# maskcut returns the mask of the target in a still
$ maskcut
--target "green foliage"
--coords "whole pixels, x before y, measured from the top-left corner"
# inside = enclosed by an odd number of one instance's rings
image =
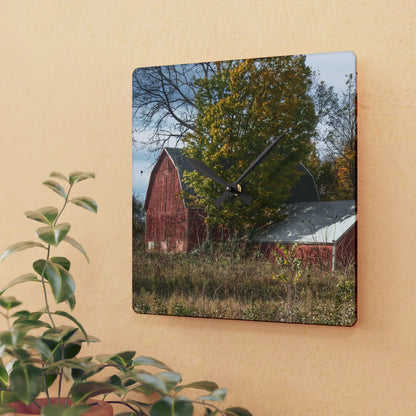
[[[276,262],[280,266],[280,270],[278,274],[274,274],[273,277],[274,280],[280,280],[286,282],[290,279],[293,284],[297,284],[302,276],[310,271],[310,265],[307,264],[305,265],[302,258],[298,252],[298,244],[294,244],[287,246],[277,243],[276,247],[276,251],[273,252]]]
[[[177,416],[191,416],[194,414],[193,409],[193,405],[190,400],[180,396],[174,398],[169,396],[165,396],[154,404],[150,412],[150,416],[162,416],[166,415]]]
[[[315,103],[322,128],[319,129],[315,141],[321,150],[321,160],[311,160],[308,167],[314,175],[323,200],[356,199],[357,177],[357,115],[356,88],[355,75],[350,74],[346,79],[344,90],[337,94],[332,86],[327,86],[323,81],[316,86]]]
[[[43,373],[42,369],[36,366],[17,361],[13,367],[10,376],[10,388],[17,398],[26,404],[31,403],[38,395],[42,391],[43,381]]]
[[[134,248],[138,248],[144,245],[145,229],[145,216],[144,205],[139,195],[133,195],[132,200],[132,226],[133,244]]]
[[[64,187],[53,180],[44,181],[45,185],[65,200],[61,209],[49,206],[25,212],[26,218],[46,225],[34,232],[41,242],[25,241],[11,245],[3,253],[2,260],[15,253],[32,248],[46,249],[46,256],[33,262],[34,273],[23,274],[13,279],[0,290],[0,315],[5,319],[8,329],[0,332],[0,414],[9,413],[15,411],[7,404],[18,400],[28,405],[35,402],[40,394],[46,395],[47,403],[41,410],[42,416],[79,416],[86,413],[98,398],[127,406],[131,414],[159,416],[190,416],[194,414],[194,403],[202,404],[209,414],[250,416],[248,411],[235,412],[233,408],[222,410],[215,403],[225,399],[225,391],[212,382],[204,381],[182,384],[182,376],[162,362],[153,358],[136,355],[135,351],[124,351],[114,354],[103,354],[96,356],[79,356],[84,344],[99,341],[94,337],[88,334],[81,323],[69,312],[62,310],[52,310],[51,299],[57,304],[66,302],[72,311],[75,306],[75,281],[70,272],[71,264],[69,258],[50,255],[52,250],[63,242],[68,243],[83,254],[88,262],[88,257],[84,248],[70,236],[71,224],[58,222],[68,203],[81,207],[92,213],[97,213],[97,204],[93,199],[83,196],[70,199],[72,188],[80,182],[95,177],[94,173],[74,172],[67,177],[58,172],[52,172],[50,176],[65,182]],[[37,310],[31,311],[20,309],[21,303],[16,297],[4,295],[10,288],[34,282],[42,286],[44,304]],[[203,390],[205,394],[193,401],[178,394],[186,389]],[[65,399],[56,403],[50,399],[49,390],[54,383],[58,387],[58,396]],[[135,400],[135,393],[141,393],[149,396],[149,401],[145,403]],[[103,371],[106,375],[102,381],[97,381],[96,376]],[[152,394],[158,395],[159,399],[152,401]],[[108,374],[109,369],[113,370],[112,374]]]
[[[229,183],[233,183],[265,148],[268,144],[285,130],[289,130],[288,134],[254,171],[250,173],[242,183],[243,191],[253,197],[253,201],[248,208],[238,199],[233,204],[225,204],[220,212],[212,202],[224,191],[219,185],[195,172],[186,174],[185,179],[194,189],[198,197],[193,201],[196,206],[206,209],[209,223],[225,226],[230,230],[242,233],[255,226],[260,227],[279,218],[281,205],[290,197],[290,192],[299,177],[297,167],[300,161],[306,159],[311,150],[311,138],[314,133],[316,122],[313,102],[308,93],[311,85],[310,72],[303,56],[293,56],[252,60],[247,60],[218,63],[216,72],[210,77],[196,80],[198,90],[195,100],[198,111],[195,123],[196,129],[185,137],[185,150],[188,156],[202,161],[215,172]]]

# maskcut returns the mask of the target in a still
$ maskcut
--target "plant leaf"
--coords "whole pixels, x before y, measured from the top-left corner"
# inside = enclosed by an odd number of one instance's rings
[[[18,320],[22,319],[23,320],[37,320],[45,313],[43,312],[30,312],[26,310],[22,310],[13,314],[12,317],[14,317],[18,318]]]
[[[36,261],[32,264],[33,268],[40,276],[45,276],[45,268],[47,261],[43,259],[40,259]]]
[[[7,248],[2,254],[1,258],[0,259],[2,261],[11,254],[30,248],[35,247],[41,247],[45,249],[48,249],[42,244],[37,242],[29,241],[24,241],[12,245]]]
[[[67,271],[71,270],[70,269],[70,262],[67,258],[63,257],[53,257],[49,259],[49,261],[57,265],[59,265]],[[45,275],[44,269],[46,265],[47,261],[44,259],[39,259],[33,263],[33,268],[40,276]]]
[[[16,278],[9,282],[4,288],[0,290],[0,295],[1,295],[8,289],[16,285],[24,282],[31,281],[40,282],[35,274],[31,273],[27,273]]]
[[[72,238],[68,236],[66,236],[63,240],[70,244],[75,248],[81,252],[83,254],[89,264],[89,259],[87,254],[85,250],[77,241]]]
[[[12,391],[20,400],[26,404],[31,403],[38,395],[42,391],[43,385],[43,374],[41,369],[29,364],[24,364],[17,361],[14,367],[10,374],[10,387]]]
[[[74,380],[79,383],[82,382],[86,382],[86,380],[103,370],[106,366],[93,363],[87,367],[85,364],[85,359],[80,359],[80,363],[78,365],[76,360],[77,359],[73,360],[66,360],[63,365],[68,366],[68,361],[69,361],[69,366],[71,369],[71,375]],[[74,365],[73,361],[75,361]]]
[[[106,384],[110,384],[119,388],[119,389],[124,391],[125,390],[121,380],[119,376],[115,375],[111,375],[105,382]]]
[[[76,305],[76,298],[74,294],[73,296],[66,301],[69,306],[71,310],[72,311],[73,311]]]
[[[98,207],[96,201],[88,197],[77,197],[72,199],[68,202],[71,202],[76,205],[84,208],[92,212],[97,213]]]
[[[1,306],[7,310],[13,309],[12,308],[20,305],[22,303],[13,296],[1,296],[0,299],[0,306]]]
[[[67,195],[64,189],[61,185],[56,182],[52,180],[47,180],[43,182],[43,184],[59,195],[63,197],[65,199],[67,199]]]
[[[165,386],[167,392],[170,392],[176,385],[182,381],[181,375],[179,373],[173,372],[163,372],[156,375],[158,378],[162,380]]]
[[[64,181],[69,182],[67,177],[61,173],[56,171],[52,171],[54,172],[51,172],[49,176],[52,177],[53,177],[64,180]]]
[[[163,394],[168,394],[168,391],[166,387],[164,382],[158,377],[154,375],[146,373],[138,373],[134,375],[134,376],[137,380],[141,382],[147,387],[151,389],[152,391],[157,392]]]
[[[173,371],[171,368],[162,362],[153,358],[144,356],[139,356],[133,360],[133,364],[136,365],[143,365],[150,366],[169,371]]]
[[[27,319],[19,318],[13,323],[13,327],[25,330],[25,332],[27,332],[32,329],[37,328],[48,328],[52,327],[46,322],[42,321],[38,319]]]
[[[135,351],[125,351],[114,355],[106,354],[105,354],[97,356],[97,359],[102,363],[113,363],[124,367],[128,367],[132,365],[132,359],[135,355]]]
[[[0,388],[3,389],[7,389],[8,385],[8,382],[9,378],[8,373],[1,360],[0,361]]]
[[[58,343],[62,341],[64,343],[68,341],[78,330],[78,328],[68,326],[64,325],[62,325],[55,328],[53,328],[49,329],[42,334],[42,338],[46,340],[47,341],[52,341]]]
[[[40,239],[49,244],[56,246],[63,240],[69,231],[72,226],[68,223],[63,223],[56,226],[50,226],[42,227],[36,230],[36,234]]]
[[[103,394],[115,392],[120,392],[120,388],[116,386],[110,384],[91,381],[87,382],[76,384],[72,390],[72,398],[74,403],[78,403],[83,402],[89,398]]]
[[[0,333],[0,345],[4,346],[5,345],[16,347],[23,338],[24,338],[25,334],[20,328],[13,328],[9,331],[4,331]]]
[[[62,347],[59,343],[51,343],[51,341],[49,341],[47,345],[52,344],[53,352],[53,362],[64,362],[61,360],[65,360],[67,362],[73,358],[77,356],[77,355],[81,350],[81,344],[66,344]],[[66,366],[71,368],[71,366],[67,364],[66,365]]]
[[[200,381],[194,382],[188,384],[179,386],[175,388],[175,392],[178,392],[184,389],[189,388],[204,390],[210,392],[214,392],[212,391],[219,389],[218,385],[215,382],[204,380]]]
[[[77,370],[81,370],[83,373],[91,368],[95,369],[98,366],[91,362],[93,357],[84,357],[80,358],[74,358],[70,359],[70,358],[62,360],[58,360],[45,366],[44,369],[56,369],[60,370],[62,367],[69,368],[72,370],[76,369]],[[92,373],[92,375],[98,372],[102,369],[102,365],[98,371]],[[76,381],[81,381],[81,379],[77,379]]]
[[[150,411],[150,416],[193,416],[193,406],[192,402],[188,399],[184,397],[180,396],[174,398],[167,396],[161,399],[155,403],[152,407]]]
[[[80,416],[86,413],[90,410],[90,406],[88,405],[69,406],[64,404],[53,404],[45,406],[41,409],[41,414],[44,416]]]
[[[12,414],[16,413],[16,410],[4,404],[0,404],[0,414]]]
[[[63,302],[69,299],[74,295],[75,289],[75,283],[71,275],[68,271],[58,264],[54,264],[52,261],[47,261],[45,269],[45,276],[49,283],[51,287],[53,295],[57,303]]]
[[[66,270],[69,271],[71,263],[70,262],[66,257],[51,257],[50,260],[52,262],[55,264],[59,264],[61,266]]]
[[[253,416],[251,412],[250,412],[246,409],[239,407],[231,407],[226,409],[225,410],[225,414],[228,416]]]
[[[40,353],[41,353],[43,357],[47,360],[51,360],[52,362],[53,358],[52,353],[47,344],[40,339],[36,337],[26,336],[23,341],[23,344],[28,347],[34,349]]]
[[[213,401],[220,402],[224,401],[227,391],[226,389],[216,389],[208,395],[198,397],[198,400],[205,401]]]
[[[86,341],[88,345],[90,341],[88,335],[85,330],[84,328],[78,320],[68,313],[64,311],[56,311],[51,314],[53,314],[65,317],[75,323],[81,331],[85,338],[85,342]]]
[[[50,225],[52,225],[58,215],[58,209],[54,207],[42,207],[37,210],[31,211],[27,211],[23,214],[27,217],[26,218],[30,219]]]
[[[93,172],[87,172],[75,171],[69,174],[69,182],[70,184],[74,184],[83,180],[85,180],[89,178],[95,178],[95,173]]]

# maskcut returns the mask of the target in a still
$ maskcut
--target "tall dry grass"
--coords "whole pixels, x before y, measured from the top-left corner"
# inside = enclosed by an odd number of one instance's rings
[[[222,243],[189,253],[165,253],[137,250],[133,257],[133,308],[140,313],[213,318],[337,325],[353,325],[356,319],[356,301],[355,266],[351,264],[333,273],[329,270],[318,266],[308,265],[296,258],[291,254],[272,262],[264,257],[260,251],[243,248],[231,243]]]

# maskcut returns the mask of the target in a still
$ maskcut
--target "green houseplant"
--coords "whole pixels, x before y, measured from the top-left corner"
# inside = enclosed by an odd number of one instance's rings
[[[206,380],[183,384],[181,375],[160,361],[150,357],[136,356],[135,351],[125,351],[115,354],[102,354],[97,356],[81,355],[81,349],[90,343],[99,341],[88,334],[81,323],[71,314],[76,305],[75,292],[75,282],[70,272],[71,264],[68,258],[53,256],[54,248],[63,243],[68,243],[83,254],[88,262],[86,250],[70,236],[71,223],[59,221],[68,204],[74,204],[93,213],[97,213],[97,203],[89,197],[71,197],[71,191],[79,182],[96,177],[93,172],[73,172],[67,177],[58,172],[52,172],[49,179],[42,183],[63,198],[61,209],[49,206],[23,213],[27,218],[43,224],[35,230],[38,240],[19,242],[8,247],[1,256],[2,261],[12,254],[31,248],[41,249],[44,255],[32,264],[33,271],[13,279],[0,290],[0,312],[8,328],[0,332],[0,413],[37,413],[46,416],[78,416],[87,412],[92,415],[94,410],[103,416],[103,402],[124,404],[125,414],[159,416],[192,416],[196,407],[201,406],[205,415],[250,416],[250,412],[240,407],[232,407],[222,410],[216,404],[224,400],[227,391]],[[13,296],[6,294],[9,288],[29,283],[41,284],[43,295],[43,306],[33,312],[23,308],[21,302]],[[200,390],[204,392],[191,399],[183,396],[183,389]],[[114,409],[110,406],[110,416]],[[56,397],[51,397],[52,390]]]

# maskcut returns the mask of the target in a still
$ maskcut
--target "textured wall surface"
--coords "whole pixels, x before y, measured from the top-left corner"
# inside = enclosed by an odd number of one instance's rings
[[[69,250],[78,287],[78,316],[89,332],[104,341],[91,349],[101,352],[135,349],[143,354],[156,356],[184,374],[185,380],[212,379],[229,388],[229,403],[244,405],[259,416],[332,415],[416,415],[416,294],[415,218],[416,194],[416,125],[415,38],[416,4],[412,1],[295,1],[291,0],[169,1],[29,1],[0,2],[0,111],[1,133],[0,170],[0,249],[13,242],[32,238],[34,225],[22,219],[22,211],[56,203],[58,197],[40,184],[52,170],[95,170],[98,179],[79,185],[79,192],[93,195],[99,203],[98,217],[71,207],[73,234],[89,252],[91,264],[87,265],[80,254]],[[357,57],[358,83],[359,186],[358,199],[358,323],[352,329],[284,324],[256,323],[136,315],[131,306],[131,73],[138,66],[289,54],[326,52],[352,49]],[[30,251],[13,256],[0,265],[1,282],[28,271],[23,265],[37,256]],[[35,305],[36,286],[25,294],[28,303]]]

